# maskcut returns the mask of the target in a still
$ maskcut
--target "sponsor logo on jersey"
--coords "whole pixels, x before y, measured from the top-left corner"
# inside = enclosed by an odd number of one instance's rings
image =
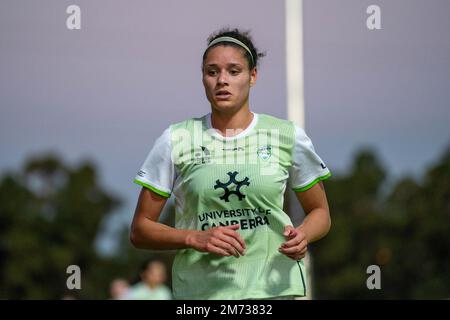
[[[235,147],[231,148],[222,148],[223,151],[244,151],[244,148],[240,147]]]
[[[249,186],[249,178],[245,176],[245,179],[241,181],[237,181],[236,179],[236,175],[239,175],[238,174],[237,170],[233,172],[229,172],[227,173],[229,177],[229,181],[225,183],[223,183],[218,179],[217,178],[216,183],[213,189],[222,188],[224,189],[224,193],[220,198],[220,199],[226,201],[224,202],[229,202],[229,198],[231,195],[235,195],[238,197],[239,201],[242,201],[245,197],[245,195],[241,193],[240,188],[245,185],[245,186]],[[235,189],[236,190],[230,190],[234,185]]]
[[[137,175],[141,177],[144,177],[146,173],[147,172],[145,172],[141,170],[140,170]]]
[[[216,210],[199,214],[198,215],[198,220],[202,223],[201,230],[205,230],[211,228],[219,226],[225,226],[237,224],[240,224],[240,230],[254,229],[266,225],[270,225],[270,221],[269,217],[271,214],[271,209],[266,209],[259,207],[253,208],[240,208],[228,210]]]
[[[262,160],[266,160],[270,158],[272,153],[272,146],[268,145],[264,146],[258,147],[257,152],[258,157],[262,159]]]
[[[207,164],[211,162],[211,156],[210,152],[207,147],[201,146],[200,145],[200,149],[195,151],[194,154],[194,163],[197,164]]]

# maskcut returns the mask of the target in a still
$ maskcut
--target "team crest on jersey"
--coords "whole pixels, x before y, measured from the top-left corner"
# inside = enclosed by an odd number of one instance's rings
[[[265,145],[267,146],[258,147],[257,152],[258,157],[262,159],[262,160],[266,160],[270,158],[272,154],[272,147],[269,145]]]
[[[224,190],[224,194],[219,198],[224,201],[229,203],[229,199],[230,195],[235,195],[237,196],[239,201],[241,201],[246,197],[240,190],[241,187],[245,186],[249,186],[250,182],[248,177],[245,177],[245,179],[241,181],[236,180],[236,177],[239,173],[236,171],[232,172],[228,172],[227,175],[229,176],[229,180],[225,183],[221,182],[218,178],[216,181],[216,186],[215,184],[214,189],[222,188]]]

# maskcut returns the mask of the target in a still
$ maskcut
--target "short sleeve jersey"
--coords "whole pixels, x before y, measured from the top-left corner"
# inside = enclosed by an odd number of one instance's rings
[[[305,191],[321,180],[328,178],[332,174],[315,151],[312,142],[302,129],[291,122],[266,115],[253,113],[253,120],[246,129],[230,137],[225,137],[211,127],[211,114],[174,124],[167,128],[157,140],[135,178],[135,182],[165,197],[175,196],[175,227],[181,229],[206,230],[213,227],[240,224],[238,232],[246,243],[246,255],[239,257],[224,257],[191,249],[178,250],[172,268],[173,295],[177,299],[258,299],[287,296],[306,296],[306,282],[303,261],[295,261],[278,252],[278,248],[285,240],[283,235],[284,227],[293,223],[283,209],[284,192],[287,186],[298,192]]]

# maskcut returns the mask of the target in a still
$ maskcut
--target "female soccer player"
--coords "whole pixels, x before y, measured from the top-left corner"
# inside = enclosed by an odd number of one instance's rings
[[[249,111],[249,93],[257,78],[257,62],[263,56],[254,46],[248,32],[226,29],[210,36],[202,61],[203,86],[212,111],[201,118],[195,118],[171,125],[156,141],[135,179],[136,183],[142,186],[131,228],[131,240],[135,247],[156,250],[178,249],[172,272],[173,294],[176,299],[272,299],[307,295],[303,259],[307,251],[307,245],[325,236],[331,225],[328,205],[322,181],[329,177],[331,173],[315,152],[311,141],[302,129],[288,121]],[[287,185],[294,190],[306,214],[302,224],[294,228],[289,217],[283,210],[283,196]],[[175,228],[159,223],[158,219],[167,200],[173,193],[175,201],[176,221]]]

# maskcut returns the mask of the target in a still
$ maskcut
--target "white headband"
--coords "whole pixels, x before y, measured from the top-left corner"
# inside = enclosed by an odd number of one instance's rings
[[[254,63],[254,59],[252,54],[249,48],[242,42],[234,38],[226,36],[221,37],[217,38],[214,40],[209,44],[207,49],[216,44],[222,42],[231,42],[237,44],[246,50],[250,55],[252,62],[253,65]]]

